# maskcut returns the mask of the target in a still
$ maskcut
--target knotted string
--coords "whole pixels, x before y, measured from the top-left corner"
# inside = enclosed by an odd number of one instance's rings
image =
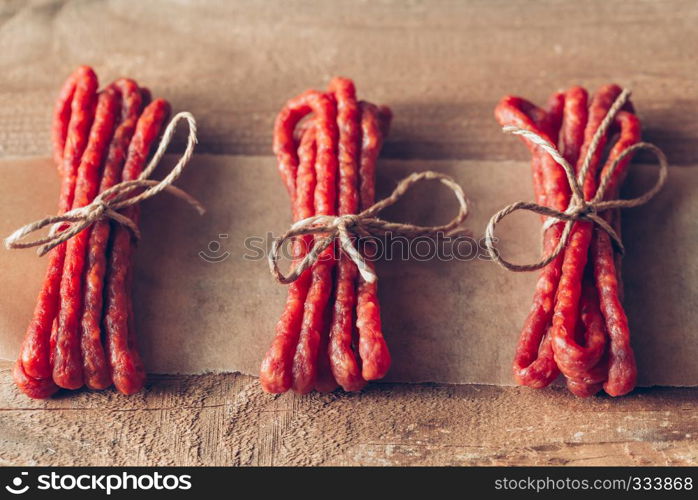
[[[39,246],[38,255],[43,256],[53,248],[69,239],[97,221],[102,219],[109,218],[129,228],[136,238],[140,238],[140,232],[135,222],[117,211],[137,204],[158,194],[163,191],[167,191],[187,202],[201,214],[205,212],[204,207],[194,198],[182,190],[172,185],[179,178],[191,159],[197,140],[196,134],[197,130],[194,117],[188,112],[179,112],[169,123],[154,155],[139,177],[135,180],[121,182],[102,192],[89,204],[66,212],[56,216],[49,216],[20,228],[4,240],[7,249],[19,249]],[[179,120],[186,120],[189,128],[189,134],[185,151],[169,174],[161,182],[148,179],[162,159],[174,135]],[[27,235],[49,225],[54,225],[47,236],[31,241],[20,241]],[[138,194],[134,193],[140,188],[147,188]]]
[[[574,169],[551,143],[534,132],[513,126],[503,126],[503,132],[523,136],[547,152],[564,170],[571,189],[571,198],[567,209],[563,212],[531,202],[516,202],[502,209],[491,218],[485,231],[485,244],[491,258],[500,265],[508,270],[517,272],[538,270],[551,262],[560,254],[567,244],[575,221],[584,220],[594,223],[609,234],[622,254],[625,250],[620,236],[599,213],[608,209],[635,207],[646,203],[660,191],[664,184],[668,175],[668,162],[664,153],[654,144],[643,142],[636,143],[621,152],[601,179],[594,197],[589,202],[584,199],[582,187],[588,174],[592,159],[602,139],[607,132],[617,114],[630,97],[630,91],[625,89],[614,102],[592,139],[578,176],[575,175]],[[561,236],[556,247],[550,254],[531,264],[514,264],[502,258],[494,246],[494,230],[496,225],[508,215],[518,210],[525,210],[549,217],[543,227],[544,231],[553,224],[564,221],[565,225]],[[604,200],[607,189],[619,164],[629,155],[641,149],[650,150],[659,161],[659,174],[655,185],[642,195],[632,199]]]
[[[317,215],[299,221],[291,225],[290,229],[280,237],[273,240],[269,258],[270,271],[279,283],[288,284],[298,279],[303,272],[317,262],[321,254],[337,238],[342,249],[356,265],[362,278],[369,283],[375,282],[377,277],[351,240],[351,235],[382,237],[390,233],[412,238],[444,232],[450,232],[459,226],[468,215],[468,206],[464,192],[454,179],[444,174],[431,171],[426,171],[412,174],[402,180],[391,194],[360,213],[339,216]],[[447,224],[439,226],[419,226],[410,224],[390,222],[375,216],[382,210],[396,203],[407,191],[411,186],[423,180],[438,180],[452,190],[459,204],[458,214]],[[280,248],[286,240],[298,236],[319,233],[327,234],[324,238],[314,241],[312,248],[298,264],[286,276],[279,270],[278,263]]]

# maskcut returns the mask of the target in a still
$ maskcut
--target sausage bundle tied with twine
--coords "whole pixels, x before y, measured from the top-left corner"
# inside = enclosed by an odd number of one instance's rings
[[[137,240],[141,237],[137,224],[117,211],[135,205],[160,193],[166,191],[184,200],[202,216],[205,212],[203,205],[190,195],[173,185],[190,162],[197,140],[197,131],[195,118],[188,112],[180,112],[172,118],[163,134],[162,138],[154,155],[137,180],[121,182],[99,194],[91,203],[56,216],[49,216],[21,227],[4,240],[7,249],[18,249],[39,247],[37,252],[41,257],[51,250],[101,219],[112,219],[128,228]],[[148,179],[162,159],[174,135],[178,123],[184,119],[190,128],[185,150],[169,174],[160,181]],[[26,236],[49,225],[53,226],[47,236],[30,241],[22,241]],[[139,188],[146,188],[138,194]]]
[[[645,204],[659,192],[665,183],[668,175],[668,161],[664,153],[656,145],[645,142],[639,142],[625,149],[615,160],[608,171],[601,177],[599,186],[594,197],[587,202],[584,198],[582,186],[588,174],[592,159],[602,139],[608,131],[616,115],[626,103],[631,93],[628,89],[624,89],[614,102],[593,137],[577,177],[573,166],[569,164],[554,145],[534,132],[514,126],[503,126],[503,132],[522,136],[538,146],[552,157],[555,162],[563,168],[571,189],[571,198],[568,208],[563,212],[531,202],[520,201],[507,206],[492,216],[487,226],[485,234],[485,244],[491,258],[505,269],[516,272],[534,271],[543,268],[555,259],[563,250],[567,244],[575,221],[583,220],[592,222],[608,233],[620,252],[624,254],[624,247],[619,234],[598,213],[610,209],[635,207]],[[519,210],[525,210],[549,217],[542,226],[543,232],[553,224],[565,222],[564,229],[557,245],[549,255],[541,257],[537,262],[529,264],[516,264],[503,259],[494,245],[494,231],[497,224],[508,215]],[[619,164],[629,155],[643,149],[652,152],[659,162],[659,173],[656,183],[642,195],[632,199],[604,200],[608,186]]]
[[[375,282],[378,278],[352,241],[352,234],[358,237],[384,237],[389,234],[413,238],[451,232],[460,226],[468,214],[468,203],[461,187],[452,177],[431,170],[412,174],[401,180],[391,194],[360,213],[338,216],[318,215],[301,220],[291,225],[288,231],[278,238],[274,239],[268,259],[271,273],[279,283],[288,284],[298,279],[304,271],[317,262],[321,254],[337,238],[342,249],[356,265],[362,279],[369,283]],[[398,202],[411,187],[424,180],[437,180],[449,188],[455,196],[459,205],[458,214],[446,224],[438,226],[420,226],[412,224],[391,222],[377,217],[378,212]],[[278,263],[280,250],[284,242],[294,237],[309,234],[327,234],[324,238],[316,240],[310,250],[297,266],[285,275],[280,271]]]

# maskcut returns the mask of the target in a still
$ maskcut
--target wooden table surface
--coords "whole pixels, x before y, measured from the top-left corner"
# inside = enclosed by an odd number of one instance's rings
[[[176,109],[191,110],[200,120],[200,151],[217,154],[270,154],[270,132],[275,113],[285,99],[306,88],[323,86],[334,73],[354,77],[363,96],[392,107],[397,117],[383,156],[405,158],[526,159],[526,153],[515,141],[503,140],[491,112],[503,94],[517,93],[541,102],[550,91],[579,82],[591,88],[609,81],[632,87],[647,139],[663,148],[676,168],[698,167],[698,113],[697,81],[698,5],[694,0],[649,1],[595,0],[586,2],[490,0],[452,1],[311,2],[307,1],[166,2],[6,1],[0,7],[0,157],[50,154],[49,129],[52,101],[64,77],[78,64],[92,64],[104,83],[120,75],[129,75],[171,101]],[[698,460],[698,389],[681,388],[640,389],[626,397],[579,400],[560,388],[537,391],[512,387],[377,384],[359,394],[265,395],[253,377],[240,375],[152,376],[145,392],[126,398],[111,391],[66,393],[48,401],[32,401],[15,391],[8,362],[0,362],[0,464],[69,465],[419,465],[563,464],[567,465],[696,464]]]

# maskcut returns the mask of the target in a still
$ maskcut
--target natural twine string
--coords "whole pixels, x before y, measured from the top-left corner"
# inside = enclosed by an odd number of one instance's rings
[[[362,236],[382,237],[389,233],[411,238],[451,231],[458,227],[468,215],[468,206],[464,192],[454,179],[447,175],[431,171],[412,174],[400,181],[394,191],[387,197],[360,213],[339,216],[319,215],[307,218],[294,223],[287,232],[273,241],[269,257],[270,271],[279,283],[288,284],[298,279],[303,272],[317,262],[321,254],[337,238],[341,247],[356,265],[363,280],[369,283],[375,282],[377,277],[356,247],[352,244],[351,237],[352,233]],[[449,223],[439,226],[419,226],[411,224],[390,222],[375,216],[382,210],[396,203],[407,191],[411,186],[423,180],[438,180],[452,190],[459,204],[459,212]],[[279,251],[284,242],[289,239],[297,236],[322,233],[328,235],[314,242],[312,247],[303,259],[285,276],[278,267]]]
[[[179,112],[169,123],[155,153],[147,166],[136,180],[124,181],[102,192],[88,205],[74,209],[57,216],[49,216],[20,228],[4,240],[7,249],[19,249],[39,246],[38,253],[41,257],[53,248],[69,239],[97,221],[108,217],[129,228],[136,238],[140,238],[140,232],[135,222],[117,211],[137,204],[158,194],[163,191],[167,191],[189,203],[202,215],[205,211],[204,207],[194,198],[182,190],[172,185],[179,178],[192,157],[197,140],[196,134],[197,130],[194,117],[188,112]],[[172,170],[163,180],[157,181],[148,179],[163,157],[174,135],[177,125],[180,120],[186,120],[189,128],[189,134],[185,151]],[[50,225],[54,225],[47,236],[31,241],[19,241],[27,235]],[[146,188],[139,195],[134,192],[140,188]]]
[[[534,132],[512,126],[503,127],[503,132],[522,136],[543,149],[564,169],[572,192],[568,208],[563,212],[531,202],[516,202],[497,212],[489,221],[485,235],[485,244],[492,259],[506,269],[517,272],[537,270],[552,262],[561,252],[568,242],[574,222],[580,220],[591,221],[607,232],[617,245],[620,253],[625,251],[619,234],[598,214],[605,210],[640,206],[647,202],[661,190],[668,175],[668,162],[664,153],[656,146],[650,143],[640,142],[625,149],[614,161],[606,174],[601,177],[599,186],[595,195],[590,201],[585,201],[582,187],[589,170],[591,162],[602,138],[607,132],[618,112],[628,100],[631,91],[625,89],[614,102],[592,139],[578,176],[575,176],[574,169],[552,144]],[[502,258],[494,246],[494,228],[504,217],[518,210],[528,210],[548,217],[543,227],[543,232],[553,224],[565,221],[565,225],[559,241],[553,252],[532,264],[514,264]],[[659,174],[656,184],[642,195],[632,199],[603,200],[607,189],[617,167],[627,156],[641,149],[650,150],[659,161]]]

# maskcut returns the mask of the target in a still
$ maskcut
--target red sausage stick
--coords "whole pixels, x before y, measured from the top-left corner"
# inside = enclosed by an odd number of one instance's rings
[[[297,143],[294,137],[295,128],[301,120],[312,112],[315,116],[317,149],[317,160],[322,169],[332,168],[336,171],[336,144],[337,140],[336,117],[336,107],[333,99],[325,94],[314,90],[309,90],[288,101],[275,120],[274,135],[274,151],[277,157],[278,167],[279,172],[292,200],[292,208],[296,207],[293,203],[296,193],[296,179],[298,166]]]
[[[634,354],[630,342],[630,335],[627,317],[620,301],[621,292],[618,277],[615,255],[609,235],[604,231],[596,229],[591,251],[596,283],[599,293],[601,309],[606,321],[606,326],[610,339],[608,377],[603,389],[611,396],[618,396],[626,394],[634,388],[637,377],[637,371]],[[610,169],[611,165],[621,152],[641,140],[640,123],[634,114],[622,111],[615,117],[621,130],[619,139],[612,149],[607,162],[601,174],[603,176]],[[626,173],[632,155],[628,155],[619,164],[610,181],[607,193],[616,193]],[[607,213],[603,216],[608,220],[612,219],[614,213]]]
[[[115,387],[124,394],[131,394],[140,390],[145,382],[145,370],[137,349],[132,322],[132,310],[130,287],[135,243],[129,230],[122,225],[114,225],[112,229],[111,250],[108,260],[105,289],[104,328],[106,335],[106,343],[112,379]],[[170,111],[170,105],[164,99],[156,99],[145,108],[137,123],[135,132],[129,147],[127,159],[123,169],[122,181],[136,180],[144,168],[152,146],[159,134],[162,126]],[[124,210],[124,215],[137,223],[140,209],[136,206],[131,206]]]
[[[52,129],[53,157],[60,175],[62,175],[63,165],[63,155],[70,122],[72,103],[78,81],[88,72],[85,67],[80,67],[72,74],[67,78],[59,93],[54,109]]]
[[[514,362],[514,375],[519,384],[537,388],[546,386],[558,376],[559,372],[553,358],[548,331],[551,323],[554,300],[560,273],[561,258],[557,258],[543,269],[537,283],[531,310],[522,328]],[[532,170],[534,181],[534,190],[537,202],[560,209],[565,209],[569,199],[569,189],[564,173],[557,164],[537,147],[525,140],[532,154]],[[558,132],[547,123],[545,111],[522,99],[508,96],[502,100],[495,110],[495,115],[502,125],[514,125],[534,131],[551,142]],[[545,252],[549,252],[557,245],[561,232],[559,226],[555,225],[546,231],[544,239]],[[568,103],[565,95],[563,99],[564,106],[563,129],[567,117],[578,107],[573,100]],[[558,107],[559,100],[556,93],[551,100],[554,110]],[[554,120],[552,125],[560,124],[559,120]],[[567,132],[563,130],[561,135],[564,137]]]
[[[277,325],[275,338],[262,363],[260,374],[260,382],[264,390],[271,393],[283,393],[290,389],[292,382],[292,365],[301,325],[303,308],[311,275],[310,270],[306,270],[296,281],[290,284],[285,309]],[[295,183],[296,190],[294,208],[295,219],[299,220],[315,215],[313,202],[315,186],[315,160],[316,156],[315,129],[311,126],[306,129],[302,136],[298,152],[299,163]],[[312,243],[312,236],[308,235],[298,239],[294,244],[294,264],[304,257]]]
[[[572,87],[565,92],[565,109],[560,138],[560,151],[568,162],[572,165],[576,165],[579,159],[584,140],[584,133],[588,118],[588,95],[585,89],[578,87]],[[582,314],[578,326],[582,331],[579,336],[585,340],[586,352],[597,350],[603,351],[605,340],[605,332],[602,321],[598,321],[600,313],[590,294],[593,290],[593,283],[585,279],[582,297]],[[580,396],[584,390],[588,390],[591,388],[579,382],[574,382],[568,378],[568,388]],[[562,233],[562,225],[558,224],[553,229],[553,239],[547,250],[552,251],[559,241]],[[563,256],[556,258],[556,282],[559,283]],[[584,349],[574,343],[576,336],[570,342],[573,346],[572,351],[577,352]],[[568,196],[565,203],[569,202]],[[550,339],[550,331],[547,338]]]
[[[85,259],[91,228],[87,228],[68,240],[60,289],[61,304],[58,320],[53,368],[53,381],[62,388],[77,389],[83,385],[83,371],[79,325],[82,309],[83,272],[85,267]],[[78,171],[72,209],[79,208],[88,205],[98,193],[101,167],[114,131],[118,111],[120,107],[120,95],[110,87],[99,94],[94,122],[91,128],[88,143],[81,160]]]
[[[582,286],[582,294],[580,300],[580,310],[579,327],[583,333],[578,337],[585,339],[587,347],[593,343],[590,339],[603,339],[604,346],[601,358],[593,367],[578,370],[574,377],[567,377],[566,382],[568,389],[578,397],[589,397],[600,391],[607,377],[608,365],[607,333],[604,319],[600,311],[598,294],[594,282],[592,273],[587,265]]]
[[[306,296],[301,327],[293,363],[292,374],[293,378],[292,387],[295,392],[303,394],[314,389],[317,377],[317,364],[320,341],[325,324],[324,317],[332,289],[332,275],[335,264],[333,253],[334,248],[332,244],[321,255],[312,268],[311,283]],[[338,168],[337,151],[338,134],[336,120],[336,106],[333,99],[327,98],[328,105],[323,111],[323,117],[316,114],[315,119],[316,145],[317,150],[315,163],[316,183],[314,195],[315,215],[336,215],[337,172]]]
[[[86,268],[84,305],[81,324],[82,328],[81,346],[85,384],[92,389],[103,389],[112,384],[109,366],[102,340],[102,329],[101,325],[103,306],[104,282],[106,269],[107,249],[110,231],[110,223],[106,220],[100,220],[94,224],[89,239]],[[122,96],[121,119],[112,139],[102,175],[99,191],[102,192],[121,181],[123,168],[126,156],[142,107],[142,93],[134,81],[127,79],[120,79],[110,85]]]
[[[604,328],[585,328],[578,342],[577,335],[577,327],[581,325],[579,316],[574,321],[574,329],[566,331],[554,339],[559,344],[555,359],[559,367],[568,379],[580,379],[585,371],[597,363],[603,354],[606,342],[606,336]],[[574,102],[574,108],[570,113],[565,115],[566,119],[563,126],[561,149],[566,160],[572,165],[577,165],[577,174],[580,166],[580,155],[584,140],[585,131],[588,119],[587,100],[587,93],[582,87],[574,87],[568,91],[570,102]],[[589,280],[583,280],[580,299],[583,303],[579,306],[584,309],[582,316],[591,318],[594,314],[599,314],[598,305],[590,302],[592,295],[590,290],[583,290],[584,287],[588,288],[593,287],[593,282]],[[590,320],[589,325],[594,326],[601,323]],[[562,224],[558,224],[560,233]],[[583,338],[583,345],[579,343]]]
[[[324,312],[323,323],[320,340],[318,348],[317,373],[315,385],[315,389],[319,392],[332,392],[339,386],[333,374],[331,366],[331,362],[329,354],[329,338],[333,309],[329,303]]]
[[[358,391],[365,385],[356,355],[352,347],[354,327],[354,316],[356,305],[356,288],[357,268],[348,256],[342,253],[337,266],[334,299],[334,305],[330,330],[329,353],[332,374],[345,391]],[[338,107],[339,139],[339,186],[338,209],[339,215],[356,214],[359,207],[359,158],[361,143],[360,111],[356,98],[355,86],[351,80],[336,77],[330,84],[330,91],[334,94]]]
[[[49,396],[58,389],[51,379],[52,374],[50,341],[54,320],[57,316],[59,307],[59,292],[66,248],[66,244],[61,244],[48,253],[48,269],[37,302],[32,319],[30,323],[13,373],[18,387],[30,397],[44,398]],[[59,204],[59,213],[64,213],[72,206],[78,167],[86,144],[93,119],[98,84],[97,77],[89,67],[79,67],[74,76],[76,82],[70,106],[71,110],[66,134],[69,140],[65,140],[65,149],[62,156],[62,166],[59,170],[62,176]],[[61,111],[59,119],[64,120],[64,115]],[[54,152],[57,159],[58,154]]]
[[[596,364],[604,350],[597,348],[587,354],[582,350],[576,357],[573,364],[570,360],[569,350],[575,333],[579,316],[579,307],[582,288],[582,282],[592,234],[592,223],[587,221],[576,221],[572,229],[568,243],[563,253],[562,273],[557,293],[551,333],[554,355],[560,369],[570,378],[576,378],[581,371]],[[611,106],[622,90],[614,85],[602,88],[594,97],[590,107],[588,123],[585,129],[585,139],[577,166],[577,173],[581,168],[591,144],[592,139]],[[586,200],[591,200],[596,192],[598,166],[607,138],[603,136],[591,158],[588,173],[583,181],[583,192]]]
[[[278,169],[291,198],[294,222],[315,214],[314,195],[317,182],[313,170],[313,183],[296,187],[296,178],[309,180],[308,176],[298,177],[299,161],[294,133],[299,122],[310,113],[314,114],[314,137],[308,136],[306,147],[314,140],[312,163],[308,164],[314,171],[316,162],[321,170],[329,166],[336,169],[335,149],[336,145],[336,113],[334,101],[325,94],[312,90],[303,93],[288,101],[277,117],[274,129],[274,150],[277,157]],[[286,305],[276,328],[275,338],[262,363],[260,374],[260,381],[265,391],[273,393],[281,393],[287,391],[292,385],[293,361],[304,315],[304,306],[310,286],[312,271],[307,270],[294,282],[289,285]],[[304,257],[312,240],[305,237],[294,244],[294,259],[296,263]],[[296,203],[296,198],[302,192],[305,197],[300,204]]]
[[[383,335],[377,286],[377,282],[369,283],[358,277],[356,314],[357,318],[356,324],[359,336],[359,353],[362,363],[362,376],[364,380],[373,380],[381,378],[387,373],[391,363],[391,357]],[[375,203],[375,188],[376,166],[378,156],[383,143],[383,138],[387,133],[392,116],[390,110],[384,107],[378,108],[372,104],[360,101],[362,141],[359,172],[360,184],[359,193],[361,210],[365,210]],[[372,271],[374,270],[373,262],[368,258],[367,263]]]

